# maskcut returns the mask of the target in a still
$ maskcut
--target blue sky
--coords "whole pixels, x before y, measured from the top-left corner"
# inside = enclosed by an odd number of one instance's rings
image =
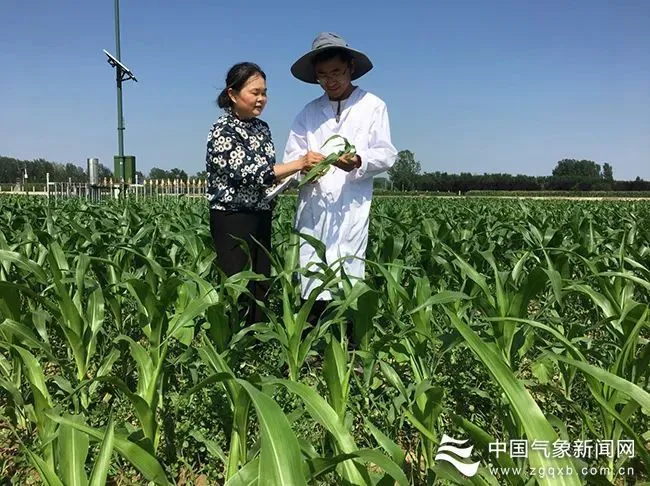
[[[268,75],[269,102],[262,116],[271,126],[278,154],[282,153],[291,121],[304,104],[321,94],[320,87],[300,83],[288,72],[292,62],[309,49],[313,37],[320,31],[336,31],[351,45],[367,53],[376,67],[357,83],[387,101],[395,147],[413,151],[425,171],[548,175],[560,158],[583,158],[613,164],[615,179],[650,178],[650,0],[515,1],[393,2],[382,7],[378,1],[360,0],[350,2],[278,1],[218,2],[212,1],[120,0],[122,61],[133,70],[139,82],[124,85],[125,152],[136,156],[138,168],[146,174],[151,167],[179,167],[191,174],[204,169],[205,143],[209,127],[219,114],[214,102],[229,66],[243,60],[258,62]],[[113,71],[101,50],[116,51],[112,0],[3,0],[0,5],[0,155],[25,159],[42,158],[85,165],[86,157],[97,157],[110,168],[117,150],[116,91]]]

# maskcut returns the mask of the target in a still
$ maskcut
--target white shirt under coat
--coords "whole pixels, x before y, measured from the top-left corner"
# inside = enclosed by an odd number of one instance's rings
[[[370,209],[373,190],[373,177],[386,171],[395,163],[397,152],[391,141],[389,120],[386,104],[377,96],[356,87],[348,99],[342,102],[340,116],[337,122],[336,109],[337,105],[329,100],[326,94],[312,101],[298,114],[290,131],[283,158],[284,162],[295,160],[307,151],[319,152],[326,156],[343,148],[339,140],[330,141],[324,148],[324,143],[333,135],[341,135],[354,145],[362,161],[362,166],[349,172],[333,167],[315,183],[306,185],[300,190],[296,218],[296,229],[323,242],[326,248],[326,265],[335,269],[335,262],[344,256],[343,266],[347,275],[352,278],[365,278],[365,263],[358,258],[365,258],[368,236]],[[311,262],[321,262],[315,249],[302,238],[299,255],[301,267],[317,269]],[[306,299],[312,290],[318,287],[322,282],[315,278],[301,276],[301,296]],[[326,300],[331,298],[330,292],[324,291],[317,298]]]

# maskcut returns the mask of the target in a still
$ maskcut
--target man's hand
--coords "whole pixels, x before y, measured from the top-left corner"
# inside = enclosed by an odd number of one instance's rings
[[[361,161],[360,157],[356,154],[351,154],[349,153],[344,155],[335,162],[334,165],[344,171],[349,172],[352,170],[361,166]]]

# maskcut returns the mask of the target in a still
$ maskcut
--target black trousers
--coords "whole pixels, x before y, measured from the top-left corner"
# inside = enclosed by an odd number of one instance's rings
[[[243,240],[247,246],[250,254],[251,269],[255,272],[270,277],[271,269],[270,259],[260,244],[270,251],[271,245],[272,223],[272,211],[239,211],[235,212],[210,210],[210,229],[217,257],[217,264],[224,273],[229,277],[248,268],[249,257],[242,247],[242,243],[235,238]],[[268,289],[268,282],[250,282],[248,287],[255,298],[265,302]],[[247,325],[264,320],[264,312],[257,306],[251,304],[251,310],[248,314],[246,321]]]
[[[310,324],[314,326],[317,324],[318,320],[322,318],[325,313],[325,308],[329,305],[330,301],[326,300],[316,300],[313,305],[310,311],[307,319]],[[353,349],[357,348],[356,338],[354,334],[353,323],[349,321],[346,330],[347,336],[349,344]],[[303,306],[306,302],[306,300],[301,298],[301,303]],[[342,339],[343,335],[338,338]]]
[[[316,300],[310,310],[307,320],[311,325],[316,325],[317,321],[323,316],[326,306],[330,303],[326,300]],[[303,306],[306,302],[306,300],[301,298],[301,303]]]

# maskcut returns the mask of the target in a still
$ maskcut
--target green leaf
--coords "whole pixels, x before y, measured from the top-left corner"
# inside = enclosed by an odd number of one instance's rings
[[[75,305],[69,293],[69,288],[63,282],[59,264],[63,262],[59,262],[57,258],[63,258],[55,252],[49,252],[48,259],[56,292],[59,303],[61,315],[64,319],[64,323],[61,326],[65,332],[64,326],[72,330],[75,335],[79,337],[83,335],[83,324],[81,316],[78,309]],[[75,353],[75,359],[84,362],[82,358]]]
[[[533,376],[542,384],[548,384],[550,380],[551,370],[549,370],[549,364],[548,360],[538,360],[532,364],[531,369]]]
[[[257,486],[260,475],[259,474],[259,458],[255,458],[247,463],[233,476],[225,483],[225,486]]]
[[[463,417],[457,415],[452,413],[451,418],[454,423],[459,426],[469,434],[472,440],[474,447],[489,451],[490,444],[498,441],[484,430]],[[516,466],[510,455],[506,452],[497,453],[491,452],[491,458],[501,467],[514,469]],[[524,484],[521,476],[514,475],[506,475],[504,479],[512,486],[521,486]]]
[[[23,448],[26,452],[30,461],[39,474],[41,481],[48,486],[66,486],[56,474],[48,463],[25,447],[23,445]]]
[[[445,310],[455,328],[459,331],[472,351],[486,367],[506,395],[519,424],[526,433],[526,438],[530,441],[536,440],[553,442],[557,439],[557,435],[539,407],[530,394],[495,350],[480,339],[478,335],[451,310],[446,308]],[[534,451],[529,454],[530,464],[534,467],[548,469],[546,468],[569,467],[575,471],[570,458],[547,458],[538,451]],[[576,474],[561,477],[549,478],[538,478],[539,484],[551,486],[580,485],[580,480]]]
[[[403,486],[409,486],[408,479],[400,467],[394,462],[377,450],[371,449],[361,449],[354,452],[355,456],[367,462],[372,463],[381,468],[395,480],[399,484]]]
[[[39,265],[35,261],[30,260],[20,253],[6,250],[0,250],[0,262],[9,262],[14,264],[19,268],[27,272],[36,276],[40,279],[40,283],[48,283],[50,279]]]
[[[52,361],[56,361],[50,350],[50,346],[37,338],[28,326],[20,322],[9,319],[5,319],[0,325],[0,331],[7,335],[15,337],[20,345],[39,350],[45,353],[48,358]]]
[[[105,486],[106,481],[111,462],[114,445],[115,436],[113,420],[112,416],[110,416],[104,437],[101,443],[100,450],[94,464],[89,483],[89,486]]]
[[[67,486],[87,486],[88,480],[85,471],[85,464],[88,453],[89,445],[89,440],[87,435],[67,424],[61,424],[59,428],[58,446],[59,462],[59,468],[62,480]],[[82,424],[81,418],[77,416],[70,416],[69,420]]]
[[[56,263],[56,267],[57,271],[63,270],[68,272],[70,269],[68,263],[63,250],[60,244],[56,239],[49,245],[49,253],[54,259]]]
[[[266,379],[265,382],[269,384],[283,386],[293,393],[299,396],[305,404],[307,410],[311,417],[328,430],[337,444],[341,453],[352,453],[357,451],[357,447],[351,434],[344,426],[340,420],[338,415],[326,401],[315,391],[306,385],[288,380],[274,379]],[[367,471],[363,471],[357,468],[355,464],[350,461],[345,461],[342,465],[343,470],[342,474],[346,480],[354,484],[366,484],[368,481]]]
[[[364,462],[374,464],[384,470],[395,481],[391,482],[405,486],[409,485],[408,479],[400,467],[379,451],[374,449],[360,449],[352,453],[341,454],[333,457],[317,458],[310,460],[310,468],[312,471],[312,480],[333,470],[340,464],[351,459],[360,459]]]
[[[465,260],[448,247],[448,251],[456,257],[456,260],[454,261],[467,276],[479,286],[491,307],[496,308],[496,303],[484,276],[480,273]]]
[[[369,431],[370,431],[377,442],[389,455],[394,462],[400,466],[404,465],[405,453],[399,445],[398,445],[369,421],[365,419],[365,424]]]
[[[115,340],[116,342],[123,341],[128,342],[131,355],[135,361],[138,371],[138,392],[143,398],[154,377],[155,366],[151,358],[143,346],[129,337],[124,335],[119,335]]]
[[[568,289],[577,291],[582,293],[590,297],[595,304],[600,307],[605,317],[611,317],[616,315],[616,311],[614,306],[610,300],[602,294],[598,292],[592,288],[586,285],[582,284],[573,284],[568,286]]]
[[[104,323],[105,313],[105,304],[102,290],[98,286],[90,295],[88,303],[88,321],[92,332],[97,333]]]
[[[158,427],[154,410],[152,410],[152,406],[141,396],[130,391],[126,384],[118,378],[111,376],[104,376],[102,377],[97,377],[95,381],[109,383],[122,392],[129,400],[133,406],[136,415],[139,421],[145,436],[150,442],[149,447],[152,449],[148,452],[153,452],[153,448]]]
[[[170,337],[177,337],[179,331],[189,324],[193,324],[195,318],[202,314],[210,307],[219,303],[219,296],[215,289],[211,288],[208,292],[201,295],[197,298],[193,299],[191,303],[179,314],[175,314],[170,321],[168,335]]]
[[[7,380],[0,378],[0,385],[8,394],[13,401],[15,406],[22,408],[24,407],[24,401],[21,393],[18,387],[17,388],[14,384]]]
[[[167,479],[163,468],[155,457],[136,444],[130,441],[125,436],[115,434],[114,441],[114,445],[116,450],[135,467],[140,471],[147,480],[155,482],[156,484],[166,486],[171,484]],[[45,412],[52,420],[61,424],[67,424],[89,435],[91,439],[98,441],[103,441],[106,432],[77,423],[65,417],[58,416],[51,412]]]
[[[163,267],[157,262],[154,259],[144,255],[136,250],[136,249],[129,246],[122,245],[118,245],[116,248],[126,251],[144,260],[152,272],[154,274],[161,279],[165,279],[166,273]]]
[[[311,474],[310,479],[313,481],[324,475],[334,471],[340,464],[350,459],[354,459],[357,457],[356,453],[346,453],[328,457],[312,457],[308,458],[307,463]]]
[[[611,387],[624,393],[647,410],[650,410],[650,394],[638,386],[601,368],[599,368],[588,363],[576,360],[572,358],[558,355],[552,355],[554,359],[566,362],[572,365],[601,382]]]
[[[50,395],[45,382],[45,377],[42,369],[37,359],[27,350],[18,346],[13,346],[20,356],[24,364],[28,380],[33,391],[38,391],[40,395],[45,401],[45,407],[48,408],[52,407]]]
[[[245,380],[236,380],[248,393],[257,413],[260,428],[261,444],[259,470],[259,476],[263,478],[266,484],[281,485],[307,485],[306,479],[303,474],[300,446],[294,432],[292,430],[286,416],[275,401]]]
[[[325,357],[323,365],[323,373],[332,405],[334,409],[342,419],[346,411],[348,392],[348,367],[347,354],[337,339],[332,334],[330,341],[325,350]]]
[[[227,458],[225,454],[219,444],[213,440],[208,439],[200,432],[196,430],[192,430],[190,433],[191,437],[205,445],[208,451],[213,457],[217,458],[222,461],[224,465],[227,464]]]
[[[407,312],[406,315],[411,315],[418,312],[424,308],[432,306],[444,304],[457,302],[461,300],[468,300],[472,298],[466,294],[461,292],[449,291],[445,290],[438,293],[426,299],[426,301],[413,309]]]
[[[397,373],[392,366],[382,360],[379,364],[381,369],[382,373],[386,379],[392,386],[398,390],[404,399],[408,400],[409,395],[406,390],[406,388],[401,379]]]

